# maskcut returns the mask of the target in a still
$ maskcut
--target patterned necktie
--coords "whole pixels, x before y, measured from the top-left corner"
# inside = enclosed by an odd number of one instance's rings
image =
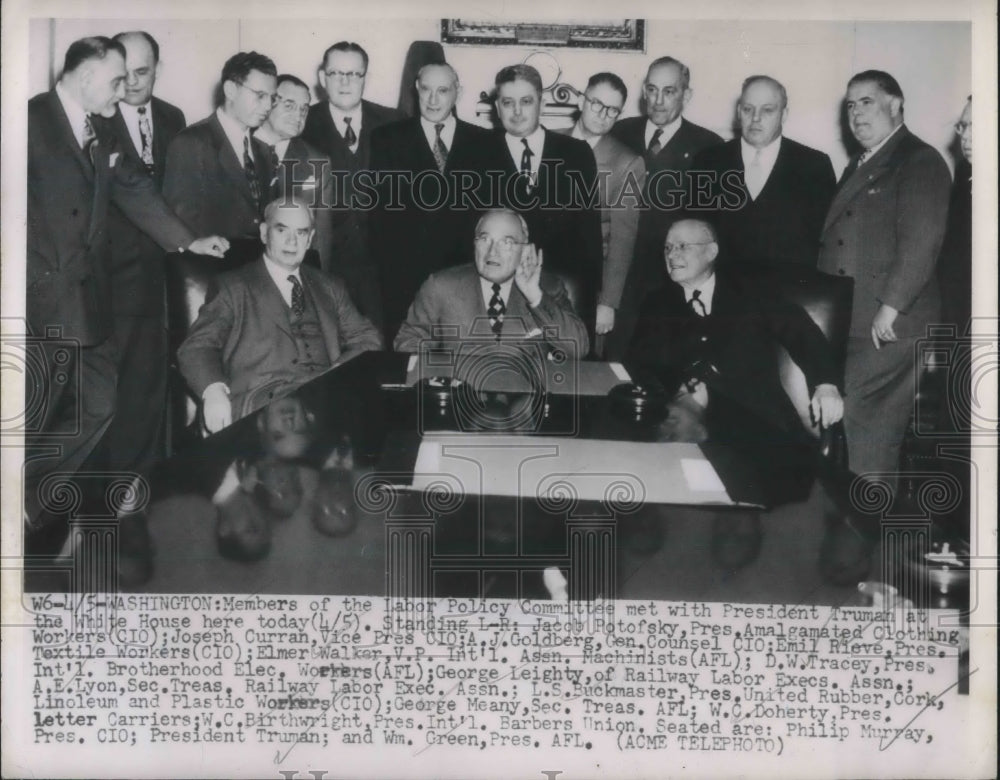
[[[872,155],[872,151],[869,149],[865,149],[861,154],[858,159],[857,167],[859,167],[865,163]]]
[[[693,292],[689,303],[696,316],[703,317],[707,316],[707,309],[704,303],[701,299],[701,291],[696,289]]]
[[[282,178],[280,169],[281,161],[277,153],[275,145],[269,144],[268,146],[271,171],[273,185],[271,189],[270,197],[272,200],[281,196],[282,190]]]
[[[139,128],[141,139],[141,158],[148,171],[152,173],[154,166],[154,162],[152,148],[152,131],[150,122],[150,118],[147,114],[147,108],[144,106],[137,109],[139,117]]]
[[[299,320],[303,317],[305,309],[305,299],[303,287],[298,277],[291,273],[287,278],[292,285],[292,302],[291,307],[293,319]]]
[[[250,140],[249,135],[244,135],[244,172],[256,207],[259,212],[261,201],[261,195],[260,184],[255,164],[250,152]]]
[[[344,120],[346,127],[344,135],[344,140],[348,147],[354,147],[358,141],[357,136],[351,125],[352,121],[352,117],[345,117]]]
[[[756,200],[764,185],[764,174],[761,162],[761,150],[757,149],[755,153],[754,157],[750,165],[745,172],[745,181],[746,187],[752,199]]]
[[[662,135],[663,131],[661,128],[657,128],[652,136],[646,152],[646,157],[647,161],[655,157],[662,149],[662,145],[659,140]]]
[[[81,147],[88,159],[93,165],[93,145],[96,139],[96,134],[90,116],[86,114],[83,129],[83,134],[81,142]]]
[[[438,168],[441,173],[444,173],[447,160],[448,148],[444,143],[441,134],[444,127],[444,123],[438,123],[434,125],[436,133],[436,137],[433,149],[433,154]]]
[[[525,179],[529,187],[533,186],[531,159],[533,154],[527,141],[527,139],[521,138],[524,149],[521,160],[520,173]]]
[[[495,282],[492,286],[492,295],[489,302],[488,311],[488,315],[491,328],[495,336],[499,339],[502,331],[505,309],[505,305],[500,294],[501,286]]]

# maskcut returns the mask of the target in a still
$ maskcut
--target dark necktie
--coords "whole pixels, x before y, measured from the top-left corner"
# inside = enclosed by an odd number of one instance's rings
[[[96,139],[96,134],[89,114],[85,117],[81,147],[90,162],[93,166],[93,146]]]
[[[694,290],[689,303],[696,316],[703,317],[707,316],[707,309],[704,303],[700,298],[701,294],[701,290]]]
[[[646,156],[647,161],[650,160],[658,154],[662,149],[662,145],[659,139],[662,135],[663,131],[661,128],[657,128],[651,138],[650,142],[647,149]]]
[[[139,117],[139,128],[141,139],[141,158],[148,171],[152,173],[154,169],[154,161],[152,149],[152,131],[150,122],[150,118],[147,114],[147,108],[144,106],[137,109]]]
[[[303,287],[298,277],[291,273],[287,278],[292,285],[292,302],[291,307],[293,319],[299,320],[303,317],[305,309],[305,299]]]
[[[255,165],[250,152],[250,139],[248,135],[244,135],[244,172],[256,207],[259,212],[261,201],[261,195],[260,184]]]
[[[438,123],[434,125],[436,133],[436,137],[433,149],[433,154],[438,168],[441,173],[444,173],[447,160],[448,148],[444,143],[441,134],[444,127],[444,123]]]
[[[524,147],[521,160],[520,172],[529,187],[533,186],[531,159],[533,154],[528,144],[527,139],[522,139],[522,143]]]
[[[344,135],[344,140],[348,147],[353,147],[357,142],[357,136],[351,125],[352,121],[352,117],[345,117],[344,120],[346,128]]]
[[[488,315],[491,328],[495,336],[499,339],[502,331],[504,314],[505,314],[505,305],[500,294],[501,288],[500,284],[494,283],[492,286],[492,295],[489,302],[488,311]]]
[[[277,153],[275,145],[268,145],[269,152],[269,156],[273,178],[273,184],[271,198],[277,198],[281,196],[282,188],[281,172],[279,170],[281,162]]]

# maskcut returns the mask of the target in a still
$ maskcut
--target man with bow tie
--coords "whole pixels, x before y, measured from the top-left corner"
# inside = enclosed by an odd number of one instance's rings
[[[116,408],[118,347],[115,340],[109,250],[108,208],[111,203],[167,251],[179,250],[221,256],[229,245],[217,235],[199,239],[170,211],[144,167],[135,165],[103,123],[94,120],[95,115],[111,118],[126,89],[126,52],[122,44],[102,36],[79,39],[67,48],[62,76],[51,91],[33,97],[28,103],[28,142],[26,302],[28,330],[41,341],[28,346],[28,352],[35,351],[36,370],[27,374],[25,389],[32,415],[26,418],[25,519],[29,533],[25,549],[49,553],[56,551],[66,532],[66,517],[47,504],[38,489],[46,476],[72,474],[83,466],[110,425]]]
[[[310,91],[305,82],[293,75],[283,73],[277,77],[276,102],[264,122],[254,133],[254,137],[267,145],[271,159],[271,168],[276,172],[269,197],[290,196],[309,204],[313,212],[315,227],[314,249],[318,256],[320,267],[328,271],[332,263],[333,214],[330,208],[334,198],[333,183],[328,160],[324,154],[301,137],[310,105]]]
[[[305,382],[365,351],[382,349],[382,335],[356,309],[341,281],[302,262],[314,236],[313,212],[306,203],[280,197],[267,205],[259,234],[264,247],[260,259],[220,276],[178,352],[179,367],[193,393],[203,400],[204,424],[211,433],[279,398]]]
[[[822,229],[818,268],[823,272],[854,277],[854,302],[847,351],[845,385],[846,394],[845,427],[851,470],[858,474],[877,473],[891,485],[899,466],[900,448],[913,411],[916,366],[914,362],[914,343],[939,316],[939,292],[934,270],[944,236],[948,210],[950,178],[946,164],[938,152],[912,134],[904,123],[902,90],[891,74],[873,70],[856,74],[848,83],[845,104],[848,124],[862,151],[845,168]]]

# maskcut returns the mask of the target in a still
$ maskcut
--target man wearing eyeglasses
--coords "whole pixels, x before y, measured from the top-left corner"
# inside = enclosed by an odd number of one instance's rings
[[[643,158],[609,134],[622,111],[627,97],[627,87],[616,74],[604,72],[591,76],[580,102],[580,114],[573,128],[558,131],[587,142],[593,150],[598,170],[598,183],[600,194],[604,265],[596,312],[597,354],[609,360],[621,360],[627,346],[615,330],[616,314],[621,305],[623,288],[633,261],[640,211],[638,207],[644,186],[646,169]]]
[[[843,401],[837,386],[841,384],[830,346],[822,332],[802,308],[781,302],[751,279],[716,264],[721,253],[715,231],[708,221],[683,218],[670,226],[662,252],[669,281],[663,288],[652,292],[644,300],[627,362],[637,376],[653,373],[668,390],[692,395],[723,433],[736,436],[754,422],[740,412],[745,408],[789,433],[802,429],[800,419],[781,384],[774,344],[782,344],[805,375],[813,391],[811,409],[814,420],[825,427],[838,422],[843,414]]]
[[[275,173],[268,148],[263,142],[254,138],[251,131],[263,123],[276,101],[276,67],[269,58],[256,52],[241,52],[228,59],[222,70],[223,103],[213,114],[179,133],[170,146],[167,157],[164,196],[185,223],[195,231],[210,230],[229,237],[235,251],[250,261],[257,253],[261,216]]]
[[[476,219],[477,193],[486,183],[482,154],[490,139],[490,131],[456,118],[453,107],[462,91],[457,72],[447,63],[424,64],[416,76],[419,116],[378,127],[372,134],[372,169],[395,174],[384,179],[379,191],[379,201],[371,215],[371,243],[380,273],[387,340],[393,339],[419,287],[430,273],[471,260],[470,236]]]
[[[832,163],[827,155],[783,136],[783,124],[788,115],[787,94],[783,84],[768,76],[754,75],[744,81],[736,110],[741,130],[740,136],[723,144],[704,149],[696,157],[692,170],[712,174],[711,207],[705,214],[719,230],[723,258],[741,266],[803,265],[815,268],[819,247],[819,236],[836,184]]]
[[[404,118],[399,111],[363,99],[369,65],[368,53],[358,43],[341,41],[326,49],[318,77],[328,100],[313,105],[309,110],[302,138],[327,155],[335,180],[335,225],[330,256],[333,264],[327,270],[343,279],[359,310],[381,326],[381,300],[375,263],[370,251],[368,217],[365,209],[354,207],[356,179],[370,175],[371,134],[377,127]],[[369,197],[363,193],[357,197]]]
[[[450,268],[430,276],[421,287],[394,342],[394,350],[401,352],[418,352],[422,349],[453,349],[466,343],[480,345],[494,340],[508,344],[546,344],[549,338],[559,339],[560,346],[570,341],[577,346],[576,358],[585,355],[589,348],[587,331],[582,321],[573,311],[562,281],[543,270],[544,254],[530,239],[525,218],[510,209],[488,211],[476,224],[474,241],[475,263]]]
[[[577,309],[591,330],[594,326],[597,295],[600,288],[603,262],[596,163],[593,152],[586,143],[550,131],[540,124],[544,89],[539,72],[529,65],[519,64],[502,68],[495,77],[496,93],[495,107],[503,129],[493,137],[491,169],[502,173],[500,192],[502,205],[521,214],[527,222],[534,244],[544,251],[547,270],[563,276],[575,289]]]
[[[645,115],[619,120],[612,130],[612,135],[646,160],[646,194],[650,209],[642,214],[637,241],[636,256],[623,294],[625,311],[634,310],[647,290],[662,283],[661,250],[665,234],[671,222],[685,206],[686,173],[691,166],[698,151],[723,141],[717,134],[685,119],[683,113],[693,94],[690,84],[690,70],[685,64],[670,56],[663,56],[651,62],[644,80],[641,104]],[[634,317],[618,317],[616,328],[626,344],[630,340],[635,324]]]
[[[267,144],[275,174],[269,197],[285,195],[310,205],[315,220],[315,234],[312,248],[318,256],[320,266],[324,269],[330,268],[333,228],[333,213],[329,207],[334,197],[334,186],[327,157],[301,137],[310,104],[310,91],[305,82],[293,75],[283,73],[277,77],[276,102],[265,120],[254,133],[255,138]]]

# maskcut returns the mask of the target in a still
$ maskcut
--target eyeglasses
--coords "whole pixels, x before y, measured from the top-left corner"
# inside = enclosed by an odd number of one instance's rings
[[[487,245],[491,243],[503,251],[510,251],[516,246],[523,246],[529,242],[523,241],[519,241],[510,236],[506,236],[502,238],[496,239],[487,234],[477,234],[474,239],[475,243],[482,245]]]
[[[715,243],[714,241],[708,241],[704,242],[683,242],[676,244],[664,243],[664,255],[670,255],[675,250],[683,254],[693,247],[707,245]]]
[[[307,115],[310,107],[309,103],[300,103],[292,99],[277,100],[283,110],[290,113],[294,112],[300,115]]]
[[[601,117],[607,117],[613,119],[617,119],[620,115],[623,109],[609,106],[596,99],[585,96],[585,102],[593,113]]]
[[[258,102],[267,102],[273,107],[278,102],[279,98],[277,94],[260,90],[256,90],[249,87],[244,83],[239,83],[239,87],[243,88],[252,93]]]
[[[350,71],[330,70],[325,72],[327,77],[337,79],[342,79],[346,78],[349,81],[357,81],[362,79],[367,75],[364,72]]]
[[[964,122],[960,121],[955,123],[954,128],[956,134],[961,135],[967,131],[971,131],[972,126],[972,122]]]

